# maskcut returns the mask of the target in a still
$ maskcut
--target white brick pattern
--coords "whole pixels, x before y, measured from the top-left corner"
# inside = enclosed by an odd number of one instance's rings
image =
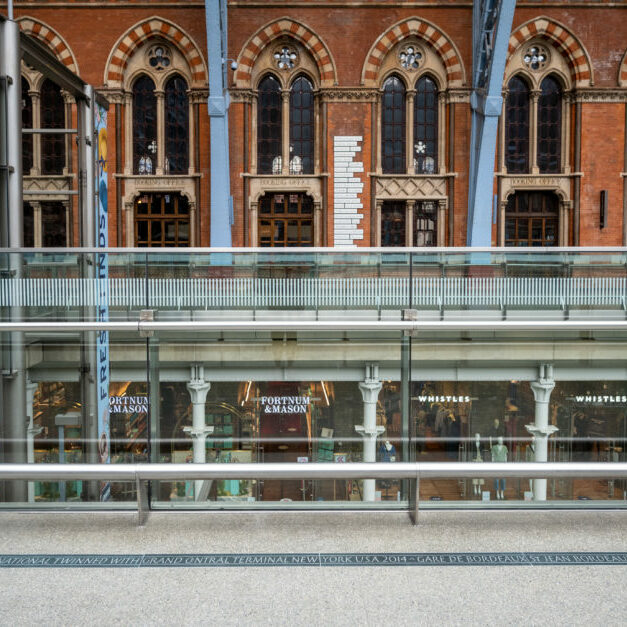
[[[355,240],[363,240],[363,229],[358,228],[364,214],[358,211],[364,208],[361,199],[361,193],[363,189],[363,183],[355,174],[364,171],[363,162],[355,160],[356,154],[361,151],[362,136],[335,136],[334,141],[334,246],[356,248]]]

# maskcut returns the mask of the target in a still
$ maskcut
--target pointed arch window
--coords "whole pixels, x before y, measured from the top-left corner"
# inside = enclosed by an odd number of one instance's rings
[[[529,136],[530,104],[530,94],[528,85],[522,78],[515,76],[509,81],[505,117],[505,164],[509,173],[529,173]]]
[[[438,92],[436,83],[429,76],[424,76],[416,82],[416,93],[414,103],[414,165],[416,174],[432,174],[438,171]]]
[[[560,171],[561,163],[562,91],[561,86],[553,76],[548,76],[541,82],[538,103],[537,142],[538,166],[540,173],[556,173]]]
[[[41,87],[41,128],[58,129],[65,128],[65,105],[60,87],[48,79],[45,79]],[[42,175],[61,175],[65,166],[65,136],[61,134],[42,134],[41,141],[42,160],[41,167]]]
[[[165,173],[176,174],[187,174],[189,165],[189,109],[188,86],[185,80],[178,74],[169,79],[165,86],[165,147],[166,153],[164,168]]]
[[[260,174],[281,174],[282,139],[282,101],[280,83],[274,76],[268,75],[259,84],[257,119],[258,128],[257,137],[258,170]]]
[[[396,76],[392,76],[385,81],[383,88],[382,104],[381,139],[382,171],[387,174],[404,173],[406,166],[405,154],[406,150],[406,91],[404,83]]]
[[[22,102],[22,128],[32,128],[33,124],[33,108],[32,99],[29,94],[30,86],[24,77],[21,78]],[[22,134],[22,163],[23,175],[28,176],[33,165],[33,135],[29,134]]]
[[[157,150],[157,101],[155,93],[155,83],[148,75],[141,75],[133,85],[133,105],[132,109],[133,119],[133,168],[135,174],[155,174]]]
[[[290,89],[290,148],[289,152],[290,162],[290,174],[313,174],[314,170],[314,95],[312,83],[305,76],[299,76],[293,82]]]

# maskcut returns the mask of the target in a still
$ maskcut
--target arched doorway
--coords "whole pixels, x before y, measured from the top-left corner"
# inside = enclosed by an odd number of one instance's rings
[[[559,198],[554,192],[546,191],[517,191],[508,198],[505,214],[505,246],[530,247],[557,246],[559,230]]]
[[[259,233],[259,247],[311,247],[314,243],[314,205],[312,197],[300,192],[282,192],[280,193],[267,193],[260,198],[259,203],[258,234]]]
[[[190,243],[190,210],[188,198],[179,193],[143,193],[135,199],[134,208],[134,242],[136,247],[188,247]]]

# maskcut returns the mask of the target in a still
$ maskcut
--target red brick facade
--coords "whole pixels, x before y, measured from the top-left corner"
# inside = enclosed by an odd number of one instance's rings
[[[359,247],[381,244],[381,212],[391,200],[407,204],[407,229],[421,201],[437,203],[437,244],[460,246],[466,243],[470,122],[469,83],[472,71],[472,2],[302,1],[229,1],[229,57],[238,61],[237,71],[229,71],[232,97],[229,116],[231,189],[234,201],[233,245],[258,246],[259,202],[265,192],[305,192],[315,199],[314,243],[328,247],[344,243],[343,236]],[[194,206],[190,219],[193,245],[210,245],[209,124],[206,102],[207,61],[204,2],[112,2],[17,2],[16,15],[25,29],[50,47],[60,60],[109,97],[109,176],[110,244],[133,245],[133,195],[152,190],[181,191]],[[614,2],[549,1],[542,3],[519,0],[515,15],[506,77],[514,75],[526,45],[535,43],[547,49],[549,66],[562,84],[561,168],[551,175],[532,170],[513,176],[505,168],[503,126],[496,155],[494,191],[497,201],[497,219],[493,231],[493,245],[504,244],[507,199],[512,194],[548,190],[560,199],[560,245],[627,245],[626,139],[627,75],[627,6]],[[148,187],[132,173],[129,87],[138,55],[160,40],[171,47],[185,70],[190,90],[190,124],[193,130],[189,177],[171,177],[166,187]],[[312,175],[293,174],[271,175],[257,173],[257,84],[270,71],[289,86],[287,74],[273,66],[268,50],[280,44],[294,47],[303,71],[312,81],[315,93],[315,168]],[[409,145],[406,172],[395,177],[381,172],[381,94],[385,78],[395,73],[415,79],[425,71],[438,83],[438,166],[432,176],[415,173]],[[338,178],[336,138],[359,138],[352,162],[357,200],[354,204]],[[411,42],[421,49],[423,66],[412,74],[396,67],[404,42]],[[607,227],[599,225],[600,190],[609,192]],[[341,221],[348,215],[358,216],[345,236]],[[408,82],[408,102],[413,102],[413,82]]]

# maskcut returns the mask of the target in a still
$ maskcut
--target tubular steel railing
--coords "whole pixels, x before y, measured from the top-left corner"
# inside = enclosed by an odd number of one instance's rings
[[[143,526],[150,510],[146,482],[153,480],[177,481],[190,480],[240,480],[245,479],[270,480],[299,479],[303,480],[348,479],[402,479],[414,481],[410,502],[409,514],[414,524],[418,523],[420,479],[498,478],[521,477],[531,479],[582,478],[604,479],[627,478],[627,463],[584,463],[580,462],[554,463],[549,462],[509,463],[440,462],[351,463],[324,463],[307,464],[295,463],[186,464],[143,463],[133,464],[0,464],[0,480],[32,481],[36,480],[57,481],[83,480],[88,481],[135,482],[137,488],[138,524]]]

